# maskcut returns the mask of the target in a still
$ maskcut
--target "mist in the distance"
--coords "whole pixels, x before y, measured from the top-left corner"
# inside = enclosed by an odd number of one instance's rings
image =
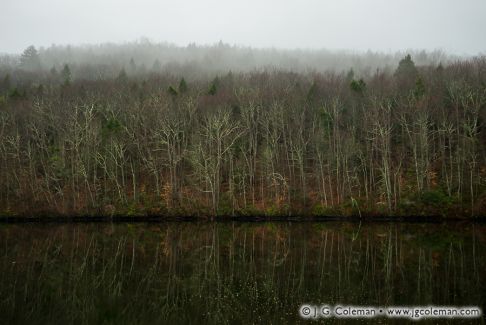
[[[0,12],[0,53],[20,53],[28,46],[47,47],[53,44],[72,45],[132,41],[144,36],[155,42],[165,41],[182,46],[192,43],[201,44],[213,44],[221,40],[232,45],[247,46],[262,48],[346,49],[360,51],[396,52],[411,49],[430,51],[440,49],[450,54],[475,55],[486,52],[484,33],[486,29],[486,1],[480,0],[455,1],[451,0],[414,0],[402,1],[370,0],[366,1],[354,0],[329,1],[309,0],[296,1],[284,0],[258,0],[236,1],[211,0],[205,1],[189,0],[185,1],[125,0],[3,0]]]

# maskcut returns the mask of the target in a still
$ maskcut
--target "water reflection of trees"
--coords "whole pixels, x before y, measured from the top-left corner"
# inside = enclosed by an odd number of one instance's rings
[[[54,316],[60,321],[81,323],[100,322],[143,322],[149,320],[180,322],[226,323],[254,321],[260,323],[297,321],[297,307],[304,302],[335,304],[376,305],[484,305],[484,227],[475,225],[466,225],[459,230],[452,226],[391,224],[377,225],[299,223],[295,224],[173,223],[174,224],[97,226],[93,225],[70,225],[51,227],[29,226],[5,226],[0,229],[3,247],[1,253],[0,310],[9,322],[52,321]]]

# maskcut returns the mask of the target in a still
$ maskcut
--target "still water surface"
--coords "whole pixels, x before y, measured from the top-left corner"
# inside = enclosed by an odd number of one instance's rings
[[[0,224],[0,323],[17,324],[209,324],[255,324],[316,323],[301,320],[298,315],[298,307],[304,303],[384,306],[435,305],[479,306],[486,310],[486,225],[467,223],[421,224],[313,222],[295,223],[210,223],[174,222],[175,223],[93,224]],[[392,323],[384,318],[368,321],[372,323]],[[482,317],[473,323],[486,323]],[[335,319],[331,322],[345,323]]]

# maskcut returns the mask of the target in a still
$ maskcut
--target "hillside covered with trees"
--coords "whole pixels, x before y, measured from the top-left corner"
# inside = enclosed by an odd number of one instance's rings
[[[421,215],[476,216],[486,214],[486,58],[446,59],[442,62],[426,56],[418,64],[414,56],[406,55],[376,64],[354,55],[341,65],[319,69],[319,59],[312,60],[312,70],[306,65],[271,65],[270,59],[259,65],[247,63],[256,58],[269,57],[273,54],[220,46],[180,50],[184,58],[177,61],[170,56],[157,58],[157,52],[121,52],[117,55],[79,48],[47,49],[40,51],[30,46],[20,57],[4,56],[0,65],[0,215],[7,215],[270,215]],[[285,52],[277,52],[275,59],[288,57]],[[314,54],[303,53],[303,62]],[[227,51],[239,54],[221,55]]]

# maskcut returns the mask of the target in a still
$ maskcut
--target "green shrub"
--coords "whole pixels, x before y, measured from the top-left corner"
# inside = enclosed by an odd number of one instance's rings
[[[423,192],[420,196],[420,202],[425,205],[427,206],[431,206],[436,208],[440,208],[446,206],[448,206],[452,204],[452,198],[446,194],[441,190],[431,190],[429,191]]]
[[[403,215],[433,215],[437,214],[446,215],[449,209],[451,209],[457,201],[456,199],[448,195],[444,190],[439,188],[409,195],[402,197],[401,201],[398,205],[398,214]]]
[[[250,204],[239,210],[239,214],[243,216],[258,216],[263,214],[259,209],[254,206]]]
[[[317,216],[334,216],[339,215],[341,214],[337,208],[333,206],[326,206],[322,204],[318,203],[312,208],[311,213],[312,215]]]
[[[275,204],[274,204],[265,209],[265,214],[267,216],[278,216],[282,214],[281,211],[280,207],[279,207]]]

